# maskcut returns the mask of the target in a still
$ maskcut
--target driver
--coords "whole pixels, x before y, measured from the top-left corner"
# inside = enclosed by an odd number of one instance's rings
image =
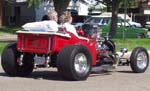
[[[58,26],[57,22],[58,22],[57,12],[54,10],[48,12],[48,17],[50,20],[43,21],[43,24],[47,26],[48,30],[58,31]]]

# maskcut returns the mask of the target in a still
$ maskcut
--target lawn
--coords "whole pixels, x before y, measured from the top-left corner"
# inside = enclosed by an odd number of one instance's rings
[[[115,43],[116,41],[116,47],[118,52],[120,49],[121,48],[127,48],[130,50],[128,51],[132,51],[135,47],[140,47],[138,46],[146,48],[148,51],[150,48],[150,39],[146,38],[148,39],[140,39],[136,38],[138,39],[132,38],[134,39],[124,39],[126,40],[118,39],[114,39]]]
[[[0,54],[1,54],[3,50],[8,43],[6,42],[0,42]]]
[[[0,28],[0,35],[5,34],[15,34],[16,32],[17,31],[21,29],[21,27],[10,27],[12,26],[8,27],[3,26],[1,27]]]
[[[11,35],[17,33],[15,32],[21,29],[21,27],[13,27],[11,26],[7,27],[3,26],[1,27],[0,28],[0,36],[3,35],[8,35],[6,36]],[[1,54],[4,48],[8,43],[9,42],[0,42],[0,54]]]

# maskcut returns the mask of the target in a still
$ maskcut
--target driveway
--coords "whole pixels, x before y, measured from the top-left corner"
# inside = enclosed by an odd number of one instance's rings
[[[132,73],[130,67],[125,67],[127,66],[121,67],[119,67],[116,72],[108,72],[102,73],[104,72],[94,73],[90,74],[90,75],[86,81],[67,81],[63,80],[57,72],[57,69],[53,68],[47,68],[37,69],[28,77],[10,77],[5,74],[0,65],[0,91],[150,91],[150,66],[148,69],[145,73],[140,74]]]

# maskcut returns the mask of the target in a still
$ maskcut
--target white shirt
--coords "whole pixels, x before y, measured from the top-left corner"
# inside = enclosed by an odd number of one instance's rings
[[[57,22],[53,20],[48,20],[50,21],[43,21],[43,26],[44,24],[47,29],[47,31],[53,31],[57,32],[58,30],[58,26]]]
[[[64,22],[63,27],[65,27],[67,31],[73,33],[77,38],[78,36],[77,32],[74,26],[69,23],[65,23]]]
[[[47,31],[51,32],[49,31],[57,32],[58,30],[58,26],[57,22],[52,20],[47,20],[49,21],[44,21],[36,22],[26,23],[26,24],[22,26],[25,30],[34,31],[43,31],[43,32]]]

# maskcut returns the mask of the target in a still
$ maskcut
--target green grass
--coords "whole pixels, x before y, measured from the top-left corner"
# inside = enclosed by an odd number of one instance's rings
[[[7,26],[4,26],[0,27],[0,36],[3,35],[11,35],[17,33],[15,32],[21,29],[21,27],[16,27],[12,26],[6,27]],[[0,54],[1,54],[4,48],[8,43],[9,42],[0,42]]]
[[[116,41],[116,47],[118,52],[120,49],[121,48],[128,48],[129,51],[131,51],[136,47],[140,47],[138,46],[146,48],[148,51],[150,48],[150,39],[140,39],[136,38],[138,39],[132,38],[134,39],[124,39],[126,40],[118,39],[114,39],[115,43]]]
[[[11,27],[13,26],[7,27],[4,26],[0,27],[0,35],[5,34],[15,34],[16,32],[17,31],[21,29],[21,27]]]
[[[9,42],[0,42],[0,54],[2,54],[2,52],[5,47],[8,43]]]

